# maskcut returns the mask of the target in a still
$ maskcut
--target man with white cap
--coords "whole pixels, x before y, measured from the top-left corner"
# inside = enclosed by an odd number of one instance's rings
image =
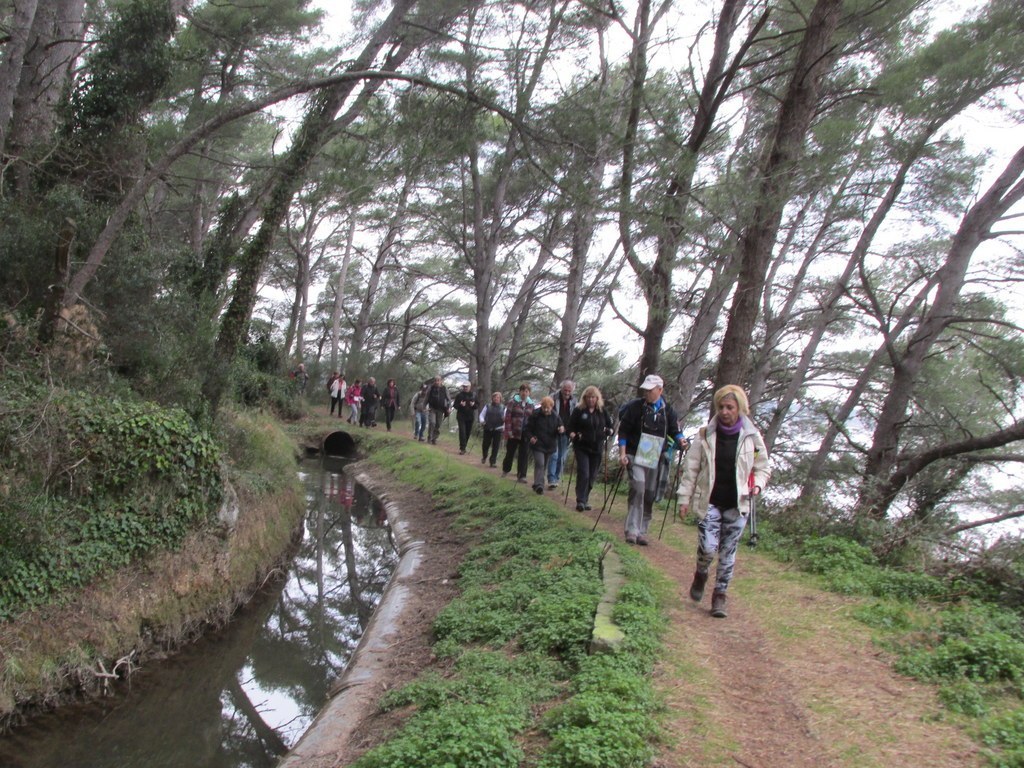
[[[641,384],[642,396],[627,403],[621,411],[618,438],[620,463],[628,473],[630,486],[625,531],[625,542],[648,545],[648,531],[662,473],[669,472],[667,462],[661,459],[671,445],[683,446],[685,442],[679,427],[678,418],[671,406],[662,398],[664,383],[659,375],[649,374]]]
[[[460,454],[465,454],[467,445],[470,437],[477,405],[476,397],[471,391],[471,385],[469,381],[462,381],[460,385],[460,391],[456,395],[453,401],[453,406],[456,412],[459,435]]]

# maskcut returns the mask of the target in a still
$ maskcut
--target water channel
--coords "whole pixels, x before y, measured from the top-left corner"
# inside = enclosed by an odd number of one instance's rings
[[[328,459],[323,467],[318,459],[304,462],[300,473],[305,485],[308,508],[302,542],[286,578],[267,586],[224,628],[166,660],[145,665],[111,697],[37,718],[0,739],[0,768],[269,768],[297,741],[324,704],[331,682],[342,673],[397,563],[398,554],[382,506],[343,471],[343,464]]]

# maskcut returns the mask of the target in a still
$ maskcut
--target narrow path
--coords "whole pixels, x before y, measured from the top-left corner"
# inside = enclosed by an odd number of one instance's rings
[[[961,768],[984,765],[976,745],[960,730],[942,722],[934,689],[895,674],[886,656],[872,644],[869,631],[846,616],[855,601],[815,589],[806,578],[744,547],[738,559],[737,574],[730,590],[728,619],[712,619],[708,612],[708,595],[700,606],[685,595],[692,572],[697,530],[676,521],[666,526],[664,539],[637,550],[675,585],[679,599],[669,604],[665,654],[655,670],[654,682],[665,700],[667,738],[656,759],[655,768],[743,766],[750,768],[869,768]],[[435,449],[485,472],[498,472],[479,465],[479,437],[475,437],[466,456],[458,454],[457,443],[444,435]],[[621,489],[613,510],[601,517],[600,526],[620,537],[626,497]],[[574,514],[596,520],[598,510],[578,514],[571,491],[567,508]],[[566,478],[561,487],[544,495],[562,506]]]

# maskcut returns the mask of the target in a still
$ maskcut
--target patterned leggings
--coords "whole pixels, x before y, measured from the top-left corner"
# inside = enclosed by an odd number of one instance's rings
[[[722,511],[713,505],[709,505],[706,517],[698,523],[697,570],[702,573],[708,572],[717,552],[718,562],[716,573],[715,591],[725,592],[732,578],[739,541],[747,521],[747,517],[741,514],[737,508]]]

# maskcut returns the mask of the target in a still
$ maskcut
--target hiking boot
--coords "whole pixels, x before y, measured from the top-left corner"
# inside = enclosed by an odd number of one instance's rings
[[[549,481],[547,486],[549,490],[551,489],[555,489],[558,487],[558,483]]]
[[[714,590],[712,597],[712,601],[711,616],[717,618],[724,618],[728,615],[726,611],[726,592],[718,590]]]
[[[708,572],[695,571],[692,584],[690,585],[689,595],[692,600],[696,602],[701,602],[708,577]]]
[[[627,533],[625,536],[625,542],[628,544],[635,544],[637,540],[636,536],[632,534]]]
[[[577,502],[576,506],[575,507],[576,511],[584,511],[586,506],[581,502]]]
[[[483,456],[480,461],[481,465],[485,464],[486,462],[486,456]]]
[[[544,490],[543,486],[541,485],[535,485],[534,484],[533,489],[537,494],[543,494]]]
[[[636,538],[636,545],[646,546],[650,543],[647,536],[643,534],[638,534]]]

